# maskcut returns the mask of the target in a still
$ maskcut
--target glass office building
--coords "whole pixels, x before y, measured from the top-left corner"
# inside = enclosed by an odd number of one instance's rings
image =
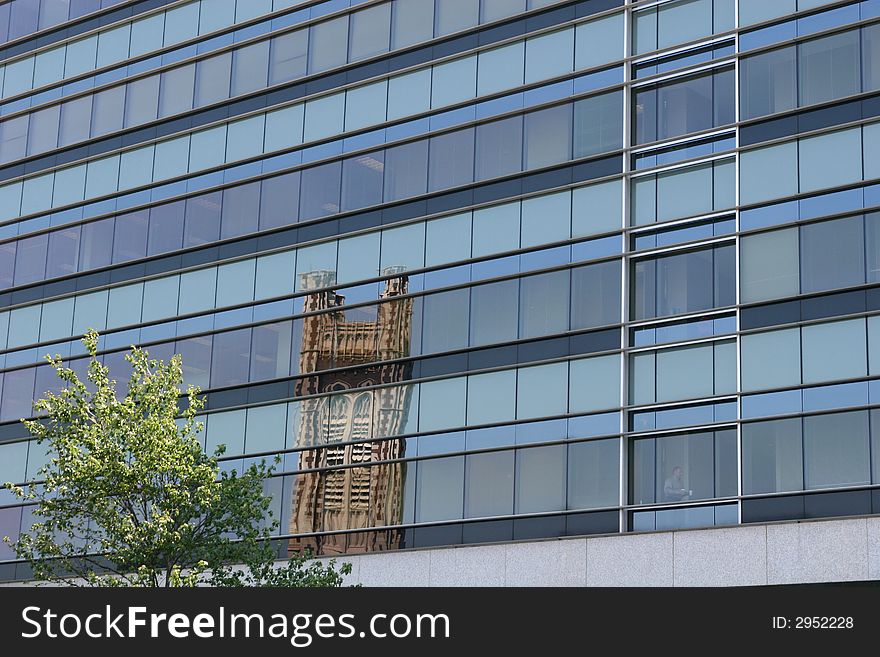
[[[89,328],[100,330],[102,362],[123,378],[128,345],[143,345],[156,358],[182,354],[186,380],[206,390],[205,448],[226,444],[225,469],[280,453],[281,465],[267,486],[279,524],[278,554],[305,549],[330,554],[880,513],[880,0],[687,0],[627,2],[620,0],[12,0],[0,5],[0,481],[27,482],[47,459],[17,419],[31,415],[32,400],[59,385],[41,356],[59,352],[79,372],[86,366],[79,338]],[[15,537],[32,522],[31,510],[0,492],[0,534]],[[0,544],[0,579],[27,576],[8,548]]]

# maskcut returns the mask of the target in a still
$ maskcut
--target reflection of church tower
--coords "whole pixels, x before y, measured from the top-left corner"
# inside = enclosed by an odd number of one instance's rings
[[[335,283],[335,271],[318,271],[300,275],[303,289],[323,289],[305,297],[304,313],[319,312],[304,319],[299,370],[303,374],[341,368],[349,369],[303,377],[297,382],[296,397],[332,392],[337,394],[303,400],[300,404],[300,421],[295,443],[300,447],[326,447],[301,451],[299,470],[362,463],[366,466],[298,474],[292,496],[289,531],[293,534],[361,529],[402,523],[405,464],[393,463],[369,467],[370,462],[397,459],[404,456],[405,440],[380,440],[350,444],[351,442],[399,435],[410,401],[410,388],[405,385],[358,391],[366,387],[403,382],[409,378],[411,364],[382,364],[386,361],[403,358],[410,355],[412,298],[394,298],[407,294],[408,280],[401,270],[390,268],[382,273],[397,276],[386,281],[374,321],[352,321],[346,317],[345,298],[329,288]],[[402,532],[385,530],[290,539],[288,549],[291,553],[307,549],[316,554],[335,554],[400,548]]]

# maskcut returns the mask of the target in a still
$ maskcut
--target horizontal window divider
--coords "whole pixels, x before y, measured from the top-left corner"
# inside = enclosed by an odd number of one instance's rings
[[[633,90],[637,91],[650,86],[662,84],[669,81],[677,80],[709,71],[714,71],[721,68],[733,68],[736,62],[737,54],[732,54],[722,58],[714,59],[708,62],[702,62],[680,70],[676,70],[671,72],[666,72],[634,80],[629,84]],[[638,148],[642,148],[641,144]]]
[[[683,347],[712,342],[734,340],[737,338],[738,333],[728,333],[726,334],[714,335],[677,342],[664,343],[639,347],[628,347],[627,351],[632,354],[656,351],[672,348]],[[709,311],[699,311],[686,315],[675,315],[674,320],[705,317]],[[736,310],[736,306],[722,306],[722,307],[710,309],[712,313],[728,313]],[[673,319],[672,317],[665,317],[656,319],[668,320]],[[632,324],[627,324],[627,328],[634,328]],[[645,320],[652,323],[657,320]]]
[[[223,100],[119,131],[102,135],[101,139],[108,138],[186,118],[194,114],[224,107],[233,102],[245,101],[270,94],[286,88],[301,85],[306,86],[319,79],[345,73],[357,68],[366,68],[384,60],[403,55],[427,46],[455,40],[471,33],[477,33],[507,22],[519,21],[535,13],[561,8],[562,3],[536,9],[519,15],[480,25],[412,45],[398,50],[393,50],[305,76],[273,85],[268,85],[262,89]],[[363,4],[267,34],[261,35],[152,69],[60,98],[15,112],[11,112],[0,117],[3,121],[28,113],[126,84],[200,61],[306,28],[315,23],[325,22],[357,9],[378,5],[389,0],[368,0],[369,4]],[[503,46],[518,41],[536,37],[620,12],[620,6],[581,18],[537,29],[533,31],[432,59],[429,67]],[[422,63],[373,76],[359,81],[336,86],[332,89],[303,96],[292,103],[315,99],[395,76],[409,73],[427,67]],[[60,150],[69,150],[65,147],[18,160],[17,164],[49,155]],[[583,70],[583,74],[620,64],[621,60]],[[105,69],[97,69],[78,77],[85,78],[111,70],[119,65],[112,65]],[[4,104],[34,94],[33,90],[18,97],[3,99]],[[186,44],[177,44],[173,49],[195,44],[203,40],[200,36]],[[48,86],[67,85],[77,80],[71,78]],[[541,86],[547,82],[540,82],[531,86]],[[280,104],[271,108],[282,108],[286,104]],[[245,118],[250,114],[241,114],[239,118]],[[144,57],[152,58],[155,54]],[[235,25],[234,30],[241,28]]]
[[[630,170],[628,174],[629,180],[636,180],[654,175],[661,174],[691,167],[702,164],[710,164],[720,160],[731,159],[735,159],[738,151],[733,149],[722,153],[714,154],[709,156],[703,155],[690,158],[671,164],[663,164],[648,168],[636,170]],[[658,222],[644,225],[647,227],[654,227],[662,224]],[[717,211],[723,214],[727,212],[731,212],[736,208],[732,208],[722,211]]]
[[[874,213],[880,210],[880,205],[873,205],[860,209],[843,211],[831,214],[790,221],[738,232],[736,237],[743,238],[784,229],[788,229],[850,217]],[[763,302],[752,302],[742,305],[746,307],[766,305],[766,303],[776,301],[771,299]],[[830,291],[806,294],[803,298],[825,294]],[[849,287],[849,289],[873,285],[869,283]],[[789,299],[797,299],[803,297],[785,297]]]
[[[815,129],[781,137],[745,146],[738,146],[735,151],[740,154],[761,149],[767,147],[840,131],[852,128],[865,126],[880,122],[880,116],[873,116]],[[763,201],[755,205],[765,205],[768,201]],[[871,91],[869,95],[877,94],[877,91]]]
[[[625,438],[635,439],[656,437],[721,430],[726,429],[736,429],[738,420],[727,420],[722,421],[692,425],[684,425],[680,427],[668,427],[660,429],[632,431],[628,431],[623,434]]]
[[[224,456],[217,460],[222,461],[270,457],[281,454],[320,450],[326,448],[345,447],[423,437],[441,436],[446,434],[488,429],[508,427],[514,432],[519,425],[534,424],[540,422],[564,420],[615,413],[619,415],[620,408],[586,413],[571,413],[540,418],[518,419],[481,424],[465,425],[457,428],[406,433],[395,436],[383,436],[331,443],[327,442],[306,446],[287,447],[275,450]],[[490,451],[501,451],[511,449],[519,449],[539,446],[573,444],[602,440],[620,438],[622,432],[615,432],[588,436],[536,442],[523,443],[459,451],[454,454]],[[292,403],[290,399],[284,401],[255,404],[231,409],[221,409],[209,410],[198,414],[196,420],[218,413]],[[34,437],[28,436],[0,442],[0,445],[37,441]],[[416,458],[441,457],[451,454],[443,452]],[[347,391],[353,394],[358,393],[362,388]],[[205,428],[199,434],[205,436]],[[337,395],[345,391],[336,391]],[[314,468],[318,470],[327,468]]]
[[[13,48],[27,41],[40,41],[53,32],[65,32],[78,24],[100,18],[116,11],[133,9],[138,4],[138,0],[131,0],[123,4],[116,4],[46,28],[32,32],[12,40],[5,41],[0,46],[0,52]],[[26,54],[32,54],[50,49],[60,44],[75,40],[95,34],[109,27],[114,27],[123,23],[146,17],[157,12],[166,10],[169,5],[177,3],[182,4],[183,0],[169,0],[160,8],[152,9],[123,18],[118,21],[87,31],[77,33],[69,37],[63,37],[56,41],[52,41],[46,46],[40,45],[28,50]],[[0,65],[19,58],[17,54],[4,59],[0,59]]]
[[[649,319],[627,322],[627,328],[635,329],[650,328],[656,326],[674,324],[691,319],[698,319],[703,318],[710,319],[719,316],[727,316],[731,313],[731,309],[722,309],[712,309],[701,311],[697,311],[687,315],[679,315],[654,319]]]
[[[294,470],[284,470],[282,466],[274,476],[317,473],[384,465],[403,464],[447,458],[500,452],[552,446],[561,446],[607,439],[620,439],[619,433],[606,436],[584,439],[569,439],[477,448],[399,458],[342,463],[338,465],[306,468]],[[328,443],[306,447],[299,447],[263,453],[239,455],[217,459],[220,464],[240,460],[250,460],[306,452],[318,452],[338,447],[398,441],[402,441],[422,436],[411,436],[407,437],[387,437],[348,443]]]
[[[636,504],[624,504],[623,509],[630,512],[687,509],[696,507],[715,506],[720,504],[735,503],[741,498],[734,496],[714,497],[705,499],[682,502],[649,503],[640,505]],[[678,528],[673,531],[681,531]]]
[[[104,331],[102,335],[124,332],[174,321],[197,318],[222,312],[251,308],[259,305],[299,298],[394,280],[402,276],[409,277],[433,273],[468,265],[519,255],[527,255],[541,251],[575,245],[594,240],[590,239],[558,243],[533,250],[507,252],[448,264],[429,269],[421,269],[399,275],[387,275],[383,277],[296,292],[292,294],[244,302],[234,305],[217,307],[210,311],[179,314],[160,319],[128,325]],[[340,310],[353,310],[391,302],[417,298],[440,293],[549,273],[621,260],[623,254],[615,254],[586,260],[581,260],[530,270],[430,288],[383,299],[368,300],[325,309],[279,317],[234,327],[239,328],[247,326],[334,313]],[[176,273],[155,275],[148,278],[122,282],[54,298],[52,300],[75,298],[96,292],[163,278],[180,275]],[[1,349],[0,354],[39,347],[43,344],[53,344],[60,340],[54,340]],[[6,307],[3,311],[34,306],[38,303],[29,302],[21,305]],[[216,266],[212,264],[186,271],[196,271]],[[83,337],[82,333],[67,338],[72,340]],[[206,331],[211,333],[224,331]]]
[[[429,133],[417,135],[316,160],[275,171],[259,174],[196,191],[201,194],[305,169],[317,168],[322,165],[385,149],[439,136],[520,115],[524,115],[558,106],[575,103],[586,98],[614,92],[621,85],[613,85],[608,87],[549,101],[526,109],[513,110],[496,116],[483,118],[461,125],[448,127]],[[195,174],[189,173],[152,183],[61,206],[0,222],[0,226],[15,224],[31,219],[101,202],[123,196],[151,190],[157,187],[162,187],[243,166],[304,149],[300,145],[287,149],[248,158],[229,165],[225,164],[206,169]],[[498,178],[493,178],[437,191],[411,198],[394,201],[394,204],[409,203],[420,198],[428,198],[459,190],[521,177],[560,167],[601,159],[623,152],[622,148],[533,169],[528,169]],[[24,180],[32,176],[25,176],[5,181],[3,186]],[[384,206],[384,204],[356,210],[358,213]],[[134,212],[138,206],[134,206],[125,209],[124,213]],[[179,197],[171,197],[167,199],[161,199],[161,203],[166,203]],[[73,163],[58,169],[72,168],[78,164]],[[77,163],[92,161],[88,158]],[[136,146],[128,150],[135,150],[141,147]],[[105,159],[103,155],[94,159]]]
[[[878,315],[878,309],[861,311],[781,323],[749,329],[741,329],[738,334],[743,336],[777,330],[796,327],[830,323],[852,319],[867,318]],[[868,291],[880,288],[880,283],[868,283],[841,289],[831,290],[784,298],[740,306],[739,310],[747,310],[782,303],[798,302],[818,298],[840,292]]]
[[[243,30],[263,22],[322,4],[327,0],[304,0],[301,4],[262,14],[246,21],[232,24],[211,32],[204,33],[183,41],[138,55],[74,76],[64,78],[3,99],[0,104],[11,102],[57,87],[70,84],[111,71],[118,68],[164,55],[179,49],[184,49],[221,36]],[[127,23],[132,23],[176,8],[186,4],[187,0],[173,0],[161,6],[99,27],[34,49],[22,54],[0,60],[0,65],[7,65],[28,57],[37,55],[71,43],[117,29]],[[188,62],[202,55],[207,56],[261,40],[319,22],[352,12],[355,8],[347,7],[340,10],[284,28],[275,32],[269,32],[180,61]],[[373,6],[387,0],[363,0],[357,8]],[[179,61],[172,64],[150,70],[154,72],[172,67]],[[97,16],[97,12],[86,16]],[[61,24],[66,27],[70,22]]]
[[[832,219],[869,213],[880,210],[880,205],[872,205],[867,207],[843,211],[820,216],[791,220],[775,224],[739,231],[736,235],[743,237],[772,231],[784,228],[810,224]],[[775,199],[772,203],[739,208],[740,212],[768,207],[792,201],[803,201],[834,193],[860,189],[880,183],[880,177],[819,191],[819,195],[813,192],[798,193],[800,194]]]
[[[735,243],[736,234],[732,233],[726,235],[714,236],[710,238],[704,238],[656,248],[636,251],[631,251],[627,252],[627,259],[631,262],[640,260],[644,258],[654,258],[668,254],[696,251],[703,247],[708,247]]]
[[[872,25],[880,22],[880,17],[871,17],[866,19],[835,26],[822,30],[757,47],[736,53],[738,57],[744,58],[779,48],[784,47],[850,30]],[[793,19],[802,18],[808,13],[785,14],[785,20],[780,21],[780,17],[771,20],[766,24],[761,24],[762,27],[768,27],[775,23],[783,23]],[[824,5],[820,11],[813,12],[814,15],[832,9],[854,4],[851,0],[833,5]],[[740,27],[740,34],[750,33],[754,31],[751,25],[746,29]]]
[[[861,484],[833,487],[829,487],[761,493],[743,494],[739,498],[744,501],[767,498],[776,498],[797,495],[805,495],[824,494],[840,492],[849,492],[871,490],[880,490],[878,484],[874,483],[872,484]],[[834,516],[826,519],[839,519],[843,517],[851,517],[855,518],[866,517],[872,517],[877,518],[875,514],[868,515],[860,514],[856,514],[852,516]],[[803,522],[803,519],[781,519],[772,521],[774,524],[778,522]],[[816,517],[809,520],[818,520]]]
[[[738,128],[746,129],[783,119],[797,117],[814,112],[835,107],[856,101],[872,100],[880,97],[880,89],[874,89],[836,98],[831,100],[782,111],[775,113],[740,121],[736,124]],[[786,141],[802,135],[808,136],[814,132],[820,132],[830,128],[838,128],[842,126],[858,124],[859,120],[846,123],[835,124],[826,128],[819,128],[811,132],[799,132],[742,146],[740,150],[750,149],[754,147],[760,147]],[[876,121],[879,117],[867,117],[860,120],[864,122]]]
[[[877,375],[868,375],[859,377],[851,377],[840,379],[833,379],[825,381],[807,383],[779,388],[765,388],[738,392],[737,397],[744,398],[772,393],[795,392],[855,383],[864,383],[868,384],[879,379]],[[809,414],[824,414],[871,407],[872,403],[862,405],[839,407],[835,409],[823,409],[819,411],[809,412]],[[760,418],[742,418],[741,422],[781,418],[787,415],[798,416],[808,414],[808,411],[800,411],[782,415],[763,416]]]
[[[39,302],[57,300],[140,282],[159,279],[264,256],[277,254],[388,229],[393,229],[445,217],[538,197],[587,185],[598,184],[619,179],[619,173],[585,182],[571,183],[565,186],[524,194],[447,211],[435,213],[391,223],[296,243],[288,246],[276,247],[242,255],[222,258],[206,263],[177,268],[173,270],[147,275],[63,294],[41,297]],[[202,245],[115,264],[24,285],[0,289],[0,294],[12,294],[18,291],[114,270],[187,254],[208,248],[212,249],[242,241],[263,237],[299,227],[298,223],[257,233],[212,242],[208,247]],[[442,264],[434,268],[422,268],[406,272],[408,276],[515,255],[527,254],[546,249],[575,244],[621,235],[621,231],[616,230],[525,249],[507,251],[499,254],[490,254],[455,263]],[[391,279],[396,275],[360,280],[320,290],[332,290]],[[0,311],[35,305],[35,300],[0,306]],[[619,254],[588,260],[581,262],[597,262],[623,256],[623,249]],[[274,301],[302,295],[293,295],[260,299],[260,303]],[[56,226],[39,231],[36,235],[52,232],[60,227]],[[327,218],[301,224],[312,225],[325,222]],[[254,301],[228,307],[235,308],[253,305]],[[3,243],[20,239],[11,238]],[[179,315],[181,319],[191,315]]]
[[[65,169],[190,135],[264,115],[338,94],[338,93],[388,80],[406,73],[433,68],[436,62],[427,66],[423,64],[375,76],[369,79],[337,86],[329,90],[318,92],[201,124],[187,129],[143,140],[126,146],[113,148],[59,164],[0,179],[2,185],[11,184],[43,173]],[[619,67],[619,63],[611,62],[473,98],[365,127],[342,132],[287,148],[206,169],[206,173],[251,163],[291,152],[304,151],[334,142],[456,111],[477,104],[494,101],[512,94],[520,94]],[[65,152],[80,150],[95,143],[116,141],[128,134],[156,128],[167,123],[173,123],[203,113],[209,114],[230,105],[275,93],[279,89],[270,88],[236,97],[136,126],[126,128],[62,147],[17,159],[12,163],[0,166],[0,176],[4,169],[18,168],[31,162],[53,157]],[[556,99],[490,116],[478,118],[471,122],[435,129],[403,140],[416,139],[491,122],[547,108],[572,99],[577,100],[622,89],[625,84],[621,82],[575,94],[562,100]],[[390,142],[383,142],[366,149],[372,151]],[[286,88],[300,83],[280,83],[279,88]],[[193,175],[187,172],[181,179]],[[2,117],[2,121],[16,116]],[[346,156],[361,151],[350,151]]]
[[[823,13],[828,10],[851,4],[853,4],[853,0],[834,0],[818,7],[811,7],[804,10],[787,13],[783,16],[778,16],[744,26],[740,26],[740,31],[751,31],[777,24],[777,23],[784,22],[792,18],[800,18],[807,15]]]
[[[714,211],[706,214],[702,214],[660,222],[646,224],[626,226],[624,230],[630,237],[637,237],[644,234],[657,233],[665,232],[669,229],[674,229],[680,227],[685,228],[689,226],[722,218],[734,218],[736,211],[736,207],[729,209]],[[627,252],[633,255],[641,254],[643,250],[631,250]],[[738,233],[731,233],[718,237],[732,237]]]
[[[665,140],[661,140],[656,142],[650,142],[646,145],[637,145],[629,147],[633,156],[639,156],[656,151],[674,148],[705,140],[708,138],[727,135],[733,137],[736,133],[735,128],[722,126],[718,128],[713,128],[697,133],[689,133],[684,137],[677,137]],[[649,170],[650,169],[638,169],[633,173]],[[665,165],[656,165],[659,167]],[[713,153],[712,156],[718,155]]]
[[[267,538],[267,542],[273,542],[313,537],[360,534],[372,532],[395,531],[467,524],[476,524],[484,522],[525,520],[535,518],[575,515],[616,511],[620,510],[620,506],[605,507],[597,507],[517,514],[510,514],[499,516],[491,516],[407,523],[392,525],[379,525],[367,528],[353,528],[341,530],[330,530],[315,532],[306,532],[298,534],[283,534],[273,535]],[[618,536],[619,532],[612,533],[590,533],[589,537]],[[403,553],[426,548],[415,547],[393,550],[394,553]],[[552,537],[544,540],[565,540],[575,538],[582,535]],[[0,561],[0,565],[20,563],[24,564],[28,562],[18,560]],[[480,542],[456,544],[463,547],[471,545],[486,545],[491,543]],[[516,541],[499,541],[506,544],[510,543],[528,541],[532,542],[536,539],[520,539]],[[18,506],[34,506],[32,505],[14,505]],[[290,474],[278,476],[294,476]]]
[[[507,365],[479,368],[465,372],[457,372],[421,377],[404,382],[382,383],[357,388],[357,392],[363,392],[463,377],[547,365],[620,354],[622,349],[613,349],[587,354],[569,355]],[[313,373],[292,375],[243,384],[204,389],[198,392],[199,396],[207,399],[209,405],[212,393],[219,393],[235,390],[249,389],[269,384],[286,383],[293,383],[297,380],[321,374],[317,372]],[[246,403],[234,406],[214,407],[206,408],[204,412],[235,410],[242,408],[271,405],[283,402],[292,402],[333,396],[346,391],[330,391],[296,397],[292,396],[251,404]],[[553,416],[528,418],[528,421],[540,421],[562,417],[578,417],[584,413],[575,413],[562,416]],[[613,407],[608,409],[594,411],[589,414],[620,411],[621,407]],[[0,426],[17,425],[19,420],[3,422]],[[492,346],[509,346],[517,342],[508,342]],[[23,419],[41,420],[41,416],[31,416]],[[181,398],[186,398],[185,391],[182,391]],[[450,430],[437,430],[441,433],[446,433]],[[385,361],[378,361],[376,365],[381,365]]]
[[[633,55],[630,59],[630,64],[634,66],[641,66],[651,62],[669,57],[673,57],[691,52],[707,46],[716,45],[729,41],[735,36],[734,31],[729,31],[725,33],[720,33],[701,38],[695,41],[688,42],[684,45],[674,46],[650,53],[646,55],[642,54]],[[637,5],[633,7],[632,13],[636,15],[643,7]],[[666,0],[670,2],[676,0]],[[661,52],[658,56],[657,52]]]

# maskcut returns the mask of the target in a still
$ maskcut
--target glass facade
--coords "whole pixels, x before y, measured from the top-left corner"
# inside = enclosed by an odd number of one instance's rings
[[[307,550],[328,555],[418,547],[880,513],[880,2],[725,0],[208,0],[120,3],[95,0],[10,0],[0,13],[0,483],[29,481],[48,458],[18,422],[57,381],[42,356],[59,353],[79,373],[86,363],[79,339],[90,327],[101,331],[100,356],[115,377],[125,374],[125,349],[136,343],[162,359],[181,353],[186,381],[206,391],[204,447],[226,446],[223,469],[239,469],[256,459],[280,455],[280,467],[267,486],[278,519],[278,554]],[[31,522],[31,511],[0,490],[0,534],[14,537]],[[0,543],[0,580],[25,572]]]

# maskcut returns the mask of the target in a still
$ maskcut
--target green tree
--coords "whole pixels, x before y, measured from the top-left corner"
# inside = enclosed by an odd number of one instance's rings
[[[134,347],[126,357],[132,369],[125,393],[96,357],[98,334],[92,331],[82,340],[91,357],[85,382],[57,358],[47,357],[62,383],[60,393],[49,393],[33,405],[40,419],[23,421],[34,438],[48,448],[49,461],[26,486],[5,485],[23,501],[35,504],[35,523],[12,544],[17,556],[30,562],[36,580],[95,586],[339,586],[352,567],[311,561],[306,555],[295,556],[279,567],[268,539],[277,524],[270,511],[270,498],[263,493],[263,483],[276,466],[261,460],[240,473],[219,471],[218,462],[223,446],[213,456],[204,453],[198,435],[204,427],[195,418],[205,405],[198,389],[190,386],[181,397],[182,367],[179,354],[167,362],[151,359],[146,351]]]

